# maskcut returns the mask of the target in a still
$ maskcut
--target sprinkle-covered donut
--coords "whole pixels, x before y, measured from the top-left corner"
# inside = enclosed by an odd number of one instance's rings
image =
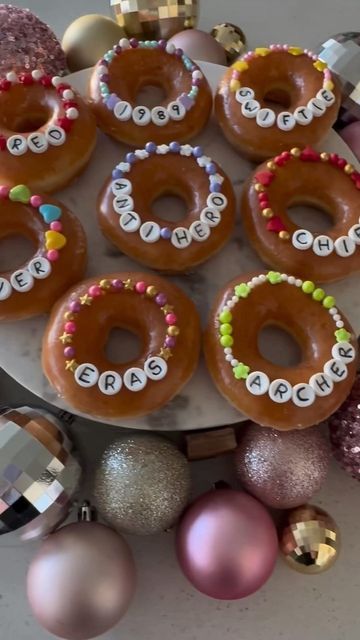
[[[18,75],[14,72],[10,72],[0,80],[0,183],[10,185],[24,183],[35,191],[51,192],[64,186],[84,168],[89,160],[96,141],[96,123],[91,111],[65,80],[57,76],[51,77],[38,70]]]
[[[94,416],[105,418],[129,418],[148,414],[170,401],[181,389],[195,371],[200,349],[200,325],[198,315],[194,305],[180,289],[158,276],[141,273],[123,273],[108,275],[80,283],[61,299],[53,310],[43,341],[42,361],[45,375],[72,409]],[[138,335],[141,343],[141,355],[127,364],[115,364],[107,359],[104,351],[110,331],[115,327],[126,329]]]
[[[5,186],[0,186],[0,240],[12,236],[22,236],[30,240],[36,249],[31,259],[13,271],[0,273],[0,320],[8,321],[26,318],[47,312],[55,302],[69,287],[83,276],[86,264],[86,240],[84,231],[78,219],[61,203],[46,195],[32,194],[26,185],[17,185],[10,189]]]
[[[90,83],[90,96],[99,127],[106,133],[118,140],[133,146],[143,145],[150,139],[159,144],[173,139],[185,142],[197,135],[205,125],[210,115],[212,107],[212,96],[210,87],[198,66],[180,49],[164,40],[154,41],[141,41],[123,38],[112,50],[108,51],[95,67]],[[140,90],[149,85],[162,88],[166,96],[161,104],[150,109],[146,106],[138,105],[136,101]]]
[[[262,425],[284,430],[308,427],[324,420],[336,410],[349,394],[356,374],[357,356],[357,342],[352,328],[336,306],[335,300],[310,280],[306,281],[274,271],[265,274],[244,276],[232,280],[218,296],[211,314],[205,338],[205,354],[209,370],[218,389],[229,402],[251,419]],[[259,350],[258,339],[261,330],[268,325],[279,326],[291,334],[300,347],[302,356],[299,365],[286,367],[274,364],[262,356]]]
[[[294,146],[306,146],[320,142],[335,122],[340,104],[340,91],[333,81],[331,73],[326,64],[320,60],[309,50],[287,45],[270,45],[247,53],[226,72],[220,83],[215,100],[215,111],[225,136],[239,152],[255,160],[268,158]]]
[[[290,151],[285,152],[257,168],[244,187],[242,202],[242,219],[250,241],[263,260],[270,266],[286,271],[292,270],[294,274],[324,282],[337,280],[360,270],[360,173],[346,160],[333,153],[320,153],[310,148],[303,149],[294,148]],[[294,224],[287,214],[287,209],[296,204],[306,204],[315,206],[327,212],[333,221],[333,226],[325,233],[313,233]]]
[[[175,142],[159,145],[149,141],[143,149],[128,153],[124,161],[118,164],[100,194],[98,204],[98,218],[101,229],[105,236],[127,255],[152,268],[169,272],[182,272],[205,261],[226,243],[234,227],[235,211],[235,197],[231,183],[223,171],[201,148]],[[178,195],[185,201],[188,211],[185,218],[178,222],[166,222],[152,213],[151,205],[161,195]]]

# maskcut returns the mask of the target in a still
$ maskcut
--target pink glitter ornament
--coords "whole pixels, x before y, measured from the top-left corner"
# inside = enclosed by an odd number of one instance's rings
[[[348,398],[336,412],[331,416],[328,422],[330,433],[330,438],[333,450],[334,456],[346,472],[354,478],[360,481],[360,374],[358,374],[354,385]]]
[[[23,9],[6,4],[0,4],[0,72],[4,74],[12,70],[19,72],[24,70],[31,71],[37,69],[41,70],[51,75],[63,75],[66,71],[66,59],[60,43],[50,28],[27,9]]]

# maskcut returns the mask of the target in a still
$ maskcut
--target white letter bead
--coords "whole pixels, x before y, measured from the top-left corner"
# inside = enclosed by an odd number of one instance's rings
[[[312,111],[305,106],[300,106],[295,110],[294,115],[296,122],[301,125],[305,126],[309,124],[310,124],[313,119],[313,115]]]
[[[243,116],[247,118],[255,118],[261,106],[259,102],[257,100],[251,99],[252,100],[248,100],[242,104],[241,111]]]
[[[129,180],[124,178],[119,178],[121,179],[117,179],[112,182],[112,192],[115,196],[122,195],[130,195],[132,192],[132,184]]]
[[[187,228],[183,227],[178,227],[173,230],[171,237],[171,242],[176,248],[181,249],[185,248],[191,244],[192,238],[190,232]]]
[[[313,98],[308,102],[307,106],[312,112],[315,117],[319,117],[323,115],[326,110],[326,108],[325,104],[322,99],[317,98]]]
[[[147,377],[145,373],[141,368],[134,367],[127,370],[124,375],[123,378],[124,385],[131,391],[136,392],[140,391],[146,387],[147,381]]]
[[[138,106],[133,109],[132,116],[133,121],[139,126],[145,126],[151,122],[151,113],[149,109],[147,107],[143,106]]]
[[[263,372],[259,371],[255,371],[250,373],[246,379],[246,386],[249,392],[256,396],[263,395],[268,391],[270,383],[268,376]]]
[[[200,220],[211,227],[214,227],[218,225],[221,221],[221,214],[218,209],[210,208],[204,208],[201,212],[200,216]]]
[[[10,278],[10,282],[12,286],[16,291],[24,293],[30,291],[34,285],[34,281],[33,277],[30,272],[24,269],[21,269],[16,271],[12,274]]]
[[[183,120],[186,114],[186,110],[184,106],[178,101],[173,101],[168,104],[167,110],[171,119],[177,121]]]
[[[201,221],[198,220],[193,222],[190,226],[189,230],[192,236],[196,241],[203,242],[207,240],[210,235],[211,232],[209,226]]]
[[[160,226],[156,223],[151,221],[147,221],[141,225],[140,230],[140,236],[142,240],[148,243],[153,243],[158,241],[160,237]]]
[[[336,99],[334,94],[331,90],[322,89],[317,93],[316,98],[317,98],[323,101],[327,107],[330,107],[334,103]]]
[[[97,368],[93,364],[89,363],[83,363],[78,366],[75,372],[75,379],[78,385],[85,388],[89,388],[94,386],[97,382],[99,377],[99,373]]]
[[[240,87],[236,92],[235,97],[236,101],[237,101],[242,104],[243,103],[248,101],[254,98],[254,92],[251,88],[247,87]]]
[[[154,124],[158,126],[162,126],[166,125],[169,121],[170,117],[167,111],[164,107],[159,106],[155,106],[151,111],[151,118]]]
[[[332,239],[325,235],[320,235],[314,238],[312,248],[315,254],[319,256],[325,257],[329,255],[333,252],[334,247],[334,243]]]
[[[340,236],[335,242],[335,250],[338,255],[342,257],[346,257],[352,255],[356,249],[356,245],[354,241],[348,236]]]
[[[274,125],[274,124],[276,120],[276,115],[274,111],[268,108],[262,108],[257,112],[256,117],[256,121],[259,126],[263,128],[268,128]]]
[[[116,118],[121,121],[127,121],[131,118],[132,114],[132,108],[130,103],[126,101],[121,101],[117,102],[114,108],[113,112]]]
[[[284,131],[288,131],[292,130],[295,126],[296,122],[295,118],[292,113],[283,111],[279,114],[277,118],[277,124],[278,128]]]
[[[355,243],[356,244],[360,244],[360,224],[354,224],[349,230],[348,235]]]
[[[50,276],[52,270],[51,263],[47,258],[39,256],[40,257],[33,258],[29,263],[27,269],[35,279],[45,279]]]
[[[11,284],[4,278],[0,277],[0,301],[1,301],[5,300],[10,297],[12,290]]]
[[[220,211],[223,211],[226,207],[228,203],[227,199],[225,195],[221,193],[210,193],[207,199],[207,206],[211,208],[214,208]]]
[[[16,156],[20,156],[27,152],[27,142],[25,137],[19,134],[17,134],[8,138],[7,143],[7,147],[11,154]]]
[[[331,377],[333,381],[338,382],[346,379],[348,374],[347,368],[345,364],[340,360],[335,358],[326,362],[324,366],[324,372]]]
[[[54,146],[59,146],[65,143],[66,138],[66,134],[64,130],[56,125],[49,125],[45,131],[45,135],[49,143]]]
[[[277,379],[270,383],[269,391],[269,395],[272,400],[277,403],[284,403],[290,400],[292,396],[292,388],[291,384],[287,381],[283,379]]]
[[[313,404],[315,400],[315,392],[313,388],[309,384],[305,383],[300,383],[293,386],[292,397],[293,403],[297,406],[301,407],[305,407],[309,406]]]
[[[122,385],[122,378],[117,372],[113,371],[107,371],[102,373],[98,381],[98,385],[101,392],[106,395],[114,395],[118,393],[121,389]]]
[[[332,348],[332,355],[334,359],[338,359],[343,362],[348,363],[353,362],[356,356],[356,352],[354,347],[350,343],[346,342],[340,342],[335,344]]]
[[[30,150],[34,153],[39,153],[37,154],[44,153],[48,148],[48,142],[44,134],[35,132],[29,135],[27,139],[27,143]]]
[[[121,194],[114,199],[113,204],[114,210],[119,214],[126,213],[124,212],[131,211],[134,207],[134,201],[132,197],[130,195],[126,194],[123,195]]]
[[[139,215],[135,212],[130,211],[125,213],[120,216],[119,221],[120,226],[123,230],[123,231],[131,233],[137,231],[141,225],[141,220]]]
[[[310,386],[313,388],[317,396],[322,397],[330,395],[333,390],[334,384],[330,376],[329,376],[324,373],[317,373],[312,375],[309,381]]]
[[[146,375],[149,379],[157,381],[163,379],[166,375],[168,370],[168,366],[166,361],[162,358],[158,356],[154,356],[147,359],[144,365],[144,370]]]
[[[308,230],[304,229],[297,229],[293,234],[292,239],[292,243],[295,248],[299,250],[305,250],[309,249],[312,245],[314,239],[312,234]]]

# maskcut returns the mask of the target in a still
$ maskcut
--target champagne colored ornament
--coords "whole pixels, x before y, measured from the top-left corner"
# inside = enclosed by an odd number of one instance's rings
[[[20,72],[25,69],[29,71],[38,69],[52,76],[57,75],[63,75],[66,71],[66,59],[60,43],[51,29],[29,10],[2,3],[0,9],[0,72],[3,76],[10,71]]]
[[[173,35],[181,30],[194,28],[197,24],[198,4],[197,0],[149,0],[110,0],[110,5],[118,23],[126,32],[130,36],[142,39],[159,39],[163,38],[168,39]]]
[[[328,422],[330,433],[330,438],[334,456],[346,472],[357,480],[360,480],[360,376],[359,373],[349,396],[337,412],[330,417]]]
[[[56,528],[68,515],[79,484],[81,472],[80,465],[71,453],[72,444],[62,429],[61,424],[53,415],[40,409],[34,409],[26,406],[13,409],[5,409],[0,416],[0,535],[17,530],[23,540],[43,537]]]
[[[86,640],[104,633],[116,625],[127,611],[135,591],[136,581],[136,570],[130,549],[124,539],[108,527],[95,522],[85,521],[68,525],[60,529],[46,539],[29,567],[27,578],[27,595],[31,609],[39,624],[52,634],[68,640]]]
[[[308,575],[321,573],[329,569],[334,563],[339,555],[340,547],[339,531],[335,522],[326,512],[315,506],[305,505],[290,512],[287,517],[287,523],[281,535],[280,548],[289,567],[297,571]]]
[[[182,519],[177,532],[177,554],[180,565],[185,575],[195,588],[208,596],[219,599],[230,600],[243,598],[258,590],[269,578],[274,568],[277,556],[278,544],[276,529],[268,513],[260,503],[245,493],[229,489],[216,489],[203,495],[189,507]]]
[[[190,477],[189,464],[184,456],[173,443],[154,435],[139,434],[132,436],[125,436],[111,443],[104,452],[95,475],[94,495],[99,512],[110,525],[120,532],[143,535],[152,534],[166,530],[173,526],[187,504],[190,490]]]
[[[232,64],[235,60],[238,57],[244,53],[246,46],[246,38],[244,33],[240,28],[233,24],[229,23],[222,23],[214,26],[211,32],[211,36],[222,46],[225,51],[225,53],[228,64]]]
[[[305,503],[320,489],[327,476],[330,460],[330,443],[317,426],[304,430],[297,430],[282,432],[251,423],[240,430],[239,444],[235,454],[235,461],[237,476],[245,489],[268,506],[280,509],[289,509]]]
[[[169,42],[173,44],[178,48],[182,49],[192,60],[200,60],[222,65],[226,65],[226,56],[223,47],[209,34],[197,29],[188,30],[182,31],[170,38]]]
[[[66,30],[62,41],[62,45],[67,57],[67,63],[71,73],[85,68],[92,67],[102,56],[106,52],[119,42],[120,39],[126,35],[123,29],[113,19],[97,14],[88,14],[80,17],[70,24]]]

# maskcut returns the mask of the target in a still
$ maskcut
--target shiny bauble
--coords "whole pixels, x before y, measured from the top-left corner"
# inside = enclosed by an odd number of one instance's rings
[[[336,459],[347,473],[356,479],[360,481],[360,375],[358,374],[355,383],[349,396],[337,412],[330,417],[328,421],[331,443],[333,452]]]
[[[175,445],[161,437],[151,434],[137,434],[120,438],[110,444],[104,452],[95,475],[94,495],[98,511],[109,524],[117,530],[126,533],[144,535],[157,533],[171,528],[176,522],[188,502],[190,491],[190,473],[188,461]]]
[[[346,143],[357,158],[360,162],[360,120],[347,125],[338,132],[342,138]]]
[[[341,128],[352,122],[360,120],[360,32],[344,32],[330,37],[315,50],[320,60],[325,61],[335,77],[340,82],[342,93],[342,100],[336,127]]]
[[[330,462],[331,453],[329,441],[317,426],[304,430],[295,430],[286,432],[262,427],[251,422],[240,430],[238,447],[235,452],[235,462],[237,476],[244,488],[250,493],[270,507],[281,509],[289,509],[305,503],[320,489],[326,479]]]
[[[126,31],[127,35],[141,39],[141,40],[169,38],[176,33],[184,29],[190,29],[195,27],[197,23],[198,7],[198,0],[154,0],[147,2],[143,0],[110,0],[110,4],[115,18],[120,26]]]
[[[27,577],[27,593],[30,606],[35,617],[41,626],[54,635],[71,640],[86,640],[104,633],[116,625],[127,611],[135,590],[136,574],[134,562],[129,548],[124,539],[111,529],[101,524],[93,522],[81,522],[65,526],[46,539],[30,565]]]
[[[232,64],[238,57],[244,53],[246,46],[246,38],[244,33],[240,28],[233,24],[229,23],[222,23],[214,26],[211,32],[212,37],[222,46],[225,51],[226,58],[228,64]]]
[[[64,50],[66,54],[68,67],[73,72],[90,67],[96,64],[98,60],[122,38],[126,36],[124,31],[113,19],[97,14],[88,14],[80,17],[70,24],[63,37],[62,44]]]
[[[316,506],[305,505],[290,511],[287,515],[287,521],[280,538],[280,548],[284,558],[289,567],[301,573],[309,575],[322,573],[330,568],[338,557],[340,549],[340,539],[338,527],[330,515]]]
[[[258,590],[269,578],[274,568],[278,550],[278,541],[275,527],[269,514],[259,502],[245,493],[226,488],[213,490],[203,495],[192,504],[185,513],[180,523],[177,534],[177,554],[180,566],[185,575],[194,587],[202,593],[215,599],[231,600],[243,598]]]
[[[178,33],[170,39],[170,42],[185,52],[185,54],[193,60],[197,60],[210,62],[221,65],[226,65],[226,58],[225,51],[221,45],[209,34],[197,29],[193,29],[191,30],[186,30]]]
[[[9,4],[0,4],[0,74],[5,75],[9,70],[19,72],[25,70],[31,71],[37,69],[41,70],[50,75],[63,75],[66,71],[66,59],[60,43],[50,27],[43,22],[29,10],[13,6]]]
[[[72,443],[66,435],[59,420],[51,414],[45,411],[24,406],[13,409],[5,409],[0,416],[0,534],[17,531],[24,540],[43,537],[56,528],[68,515],[78,488],[81,474],[80,465],[72,454]]]

